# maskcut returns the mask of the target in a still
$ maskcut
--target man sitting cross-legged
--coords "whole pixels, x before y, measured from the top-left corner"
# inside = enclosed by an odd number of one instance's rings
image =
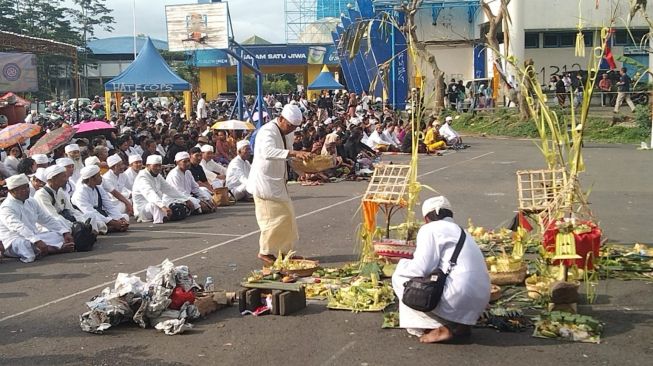
[[[192,212],[203,213],[207,213],[214,212],[215,209],[212,200],[212,196],[205,190],[202,191],[189,170],[190,162],[190,155],[186,152],[178,152],[175,156],[176,167],[169,172],[166,178],[167,182],[178,191],[183,194],[190,197],[189,199],[193,204]]]
[[[99,166],[95,165],[91,165],[83,168],[80,173],[80,183],[76,188],[71,201],[81,212],[99,222],[105,222],[109,232],[123,232],[128,230],[129,224],[129,216],[120,212],[119,209],[111,200],[108,193],[102,187],[102,179]]]
[[[7,178],[6,183],[9,193],[6,199],[0,206],[0,240],[4,249],[4,256],[17,258],[26,263],[33,262],[36,258],[51,254],[69,252],[74,251],[74,243],[69,228],[51,216],[34,200],[29,197],[29,180],[23,173]],[[48,231],[41,231],[37,228],[37,223]]]
[[[247,181],[251,169],[251,165],[248,161],[251,153],[250,144],[248,140],[242,140],[237,142],[237,156],[233,159],[230,162],[227,169],[226,180],[226,185],[236,200],[253,200],[252,195],[248,193],[246,189]]]
[[[169,205],[176,203],[184,203],[189,210],[194,210],[194,206],[190,199],[190,197],[179,192],[166,181],[161,174],[162,168],[162,157],[158,155],[149,155],[146,161],[146,168],[139,173],[135,180],[132,192],[135,214],[140,222],[153,221],[154,224],[164,223],[164,219],[168,219],[172,218],[173,212]]]

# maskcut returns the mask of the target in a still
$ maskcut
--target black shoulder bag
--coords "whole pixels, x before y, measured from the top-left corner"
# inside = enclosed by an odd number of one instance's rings
[[[442,269],[438,268],[426,277],[419,277],[413,278],[404,283],[404,290],[402,300],[404,304],[413,309],[418,311],[425,312],[431,311],[436,308],[442,296],[448,275],[456,265],[457,259],[460,252],[466,239],[466,234],[461,227],[461,234],[454,251],[449,262],[449,267],[446,273]]]
[[[96,185],[95,190],[97,194],[98,204],[96,207],[93,207],[102,215],[106,217],[109,217],[109,215],[107,211],[103,208],[103,204],[101,194],[98,187]]]
[[[72,223],[74,223],[77,221],[75,217],[71,211],[67,209],[63,208],[59,213],[64,218]],[[49,187],[44,185],[43,189],[50,195],[51,199],[52,206],[56,208],[56,203],[55,192]]]

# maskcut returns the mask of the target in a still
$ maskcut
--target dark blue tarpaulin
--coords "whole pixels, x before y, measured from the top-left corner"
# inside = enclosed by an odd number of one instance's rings
[[[344,86],[337,82],[333,76],[328,70],[325,66],[321,72],[311,84],[306,88],[309,90],[330,90],[345,89]]]
[[[161,92],[186,91],[191,89],[191,85],[186,81],[182,79],[173,72],[159,53],[153,44],[149,36],[147,41],[134,61],[127,69],[113,79],[105,83],[105,90],[111,92]]]

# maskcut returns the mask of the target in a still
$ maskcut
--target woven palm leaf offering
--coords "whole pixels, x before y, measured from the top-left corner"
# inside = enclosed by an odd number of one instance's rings
[[[324,171],[335,167],[336,163],[335,159],[331,156],[321,155],[317,155],[313,157],[305,160],[295,158],[291,158],[289,161],[291,168],[300,174],[307,173],[316,173]]]

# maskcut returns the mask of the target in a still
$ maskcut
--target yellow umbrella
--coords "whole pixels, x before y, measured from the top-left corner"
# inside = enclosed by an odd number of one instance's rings
[[[21,123],[12,125],[0,130],[0,148],[4,148],[18,144],[22,143],[29,138],[34,136],[41,132],[41,127],[38,125],[26,123]]]
[[[252,123],[243,121],[235,120],[229,120],[217,122],[210,127],[214,130],[255,130],[256,128]]]

